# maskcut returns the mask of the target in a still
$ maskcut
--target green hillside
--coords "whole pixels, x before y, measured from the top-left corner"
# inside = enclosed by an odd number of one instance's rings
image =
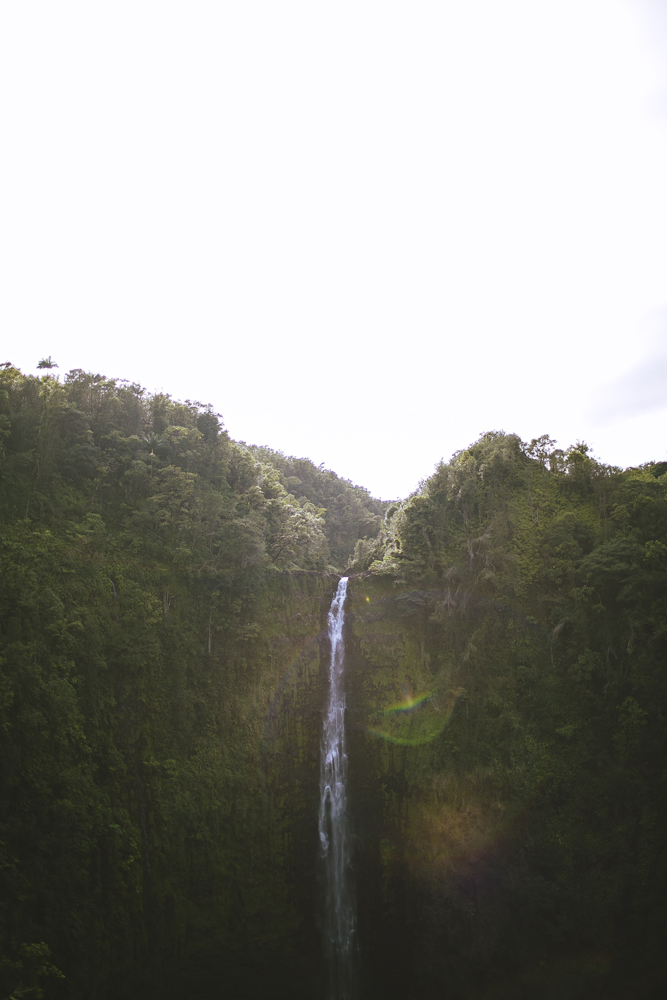
[[[372,553],[371,570],[350,581],[350,770],[358,794],[353,808],[364,853],[357,870],[367,908],[359,914],[374,960],[374,974],[391,994],[400,980],[405,996],[450,996],[494,998],[656,996],[664,989],[667,870],[664,847],[667,818],[667,605],[667,463],[623,471],[598,465],[580,444],[563,453],[545,439],[524,446],[515,436],[490,433],[442,467],[390,517]],[[381,956],[405,947],[411,961],[387,967]]]
[[[666,926],[667,716],[667,462],[623,471],[598,464],[582,443],[561,452],[547,436],[526,445],[513,435],[491,432],[441,466],[404,502],[388,505],[310,461],[231,441],[212,408],[83,371],[37,379],[6,365],[0,373],[0,998],[294,998],[326,995],[320,938],[321,896],[317,833],[320,728],[328,661],[326,615],[341,571],[350,572],[346,635],[350,816],[361,957],[360,999],[658,997],[667,982],[664,948]]]

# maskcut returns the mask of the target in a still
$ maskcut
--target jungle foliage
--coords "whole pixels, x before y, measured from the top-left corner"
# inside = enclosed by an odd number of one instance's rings
[[[330,557],[333,564],[343,569],[348,566],[358,540],[367,540],[367,544],[374,540],[381,528],[383,515],[390,505],[389,502],[373,499],[366,490],[338,477],[335,473],[315,465],[310,460],[287,457],[280,453],[264,447],[250,447],[250,451],[256,459],[277,469],[282,477],[282,484],[295,495],[299,494],[299,503],[310,503],[325,510],[325,532],[328,540]]]
[[[356,541],[339,515],[329,522],[321,498],[335,504],[339,493],[365,531],[378,529],[377,505],[365,491],[308,462],[297,463],[307,484],[296,499],[271,453],[256,454],[231,441],[211,407],[146,393],[140,386],[79,371],[34,379],[7,365],[0,372],[0,758],[0,935],[4,956],[0,971],[0,996],[52,994],[87,998],[201,989],[222,963],[240,968],[248,955],[264,955],[275,976],[298,957],[313,921],[304,922],[294,899],[315,890],[293,866],[304,832],[291,830],[301,809],[300,782],[318,764],[306,749],[262,770],[282,735],[274,723],[284,701],[285,678],[319,669],[318,637],[335,582],[330,561],[349,559]]]
[[[489,433],[439,468],[410,498],[390,511],[374,545],[359,544],[356,557],[371,569],[350,582],[354,640],[347,646],[354,686],[351,768],[356,768],[358,835],[371,854],[358,869],[369,904],[364,920],[376,954],[375,976],[384,976],[380,954],[403,946],[413,957],[407,968],[393,964],[385,987],[424,998],[440,996],[445,982],[452,997],[658,997],[667,983],[664,943],[667,928],[665,838],[667,826],[667,464],[660,463],[623,471],[598,464],[583,443],[561,452],[547,436],[527,445],[511,434]]]
[[[562,451],[546,436],[526,444],[513,435],[491,432],[435,470],[405,502],[388,505],[310,461],[231,441],[212,408],[83,371],[32,378],[6,365],[0,376],[0,995],[107,1000],[118,997],[311,997],[324,991],[318,927],[317,824],[319,728],[327,663],[325,619],[339,572],[350,567],[347,637],[350,791],[364,999],[653,997],[664,989],[667,679],[667,463],[622,471],[597,463],[584,443]]]

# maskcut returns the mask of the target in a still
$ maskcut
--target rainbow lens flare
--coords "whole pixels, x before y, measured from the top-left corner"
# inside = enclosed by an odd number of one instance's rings
[[[371,727],[364,727],[363,731],[370,735],[398,746],[418,747],[430,742],[443,732],[450,722],[458,700],[466,693],[463,686],[445,693],[441,698],[433,690],[414,697],[408,696],[401,702],[384,710],[385,724],[383,728]]]

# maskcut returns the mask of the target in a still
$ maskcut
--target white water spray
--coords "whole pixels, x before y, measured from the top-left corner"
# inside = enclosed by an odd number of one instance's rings
[[[328,630],[331,646],[329,678],[329,696],[324,720],[321,753],[321,793],[319,817],[319,834],[325,869],[325,931],[330,975],[329,984],[329,1000],[351,1000],[356,935],[354,903],[350,883],[350,863],[346,825],[346,782],[347,760],[345,749],[345,696],[343,680],[345,662],[343,637],[344,611],[348,578],[344,577],[340,580],[328,617]]]

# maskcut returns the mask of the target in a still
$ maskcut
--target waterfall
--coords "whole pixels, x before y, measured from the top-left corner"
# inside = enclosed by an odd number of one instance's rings
[[[350,863],[346,825],[346,782],[347,760],[345,749],[345,695],[343,682],[345,665],[343,631],[345,602],[348,578],[344,576],[340,581],[328,615],[328,631],[331,647],[328,699],[322,734],[319,833],[325,872],[325,926],[327,957],[329,964],[329,1000],[349,1000],[352,995],[352,983],[356,941],[354,900],[350,883]]]

